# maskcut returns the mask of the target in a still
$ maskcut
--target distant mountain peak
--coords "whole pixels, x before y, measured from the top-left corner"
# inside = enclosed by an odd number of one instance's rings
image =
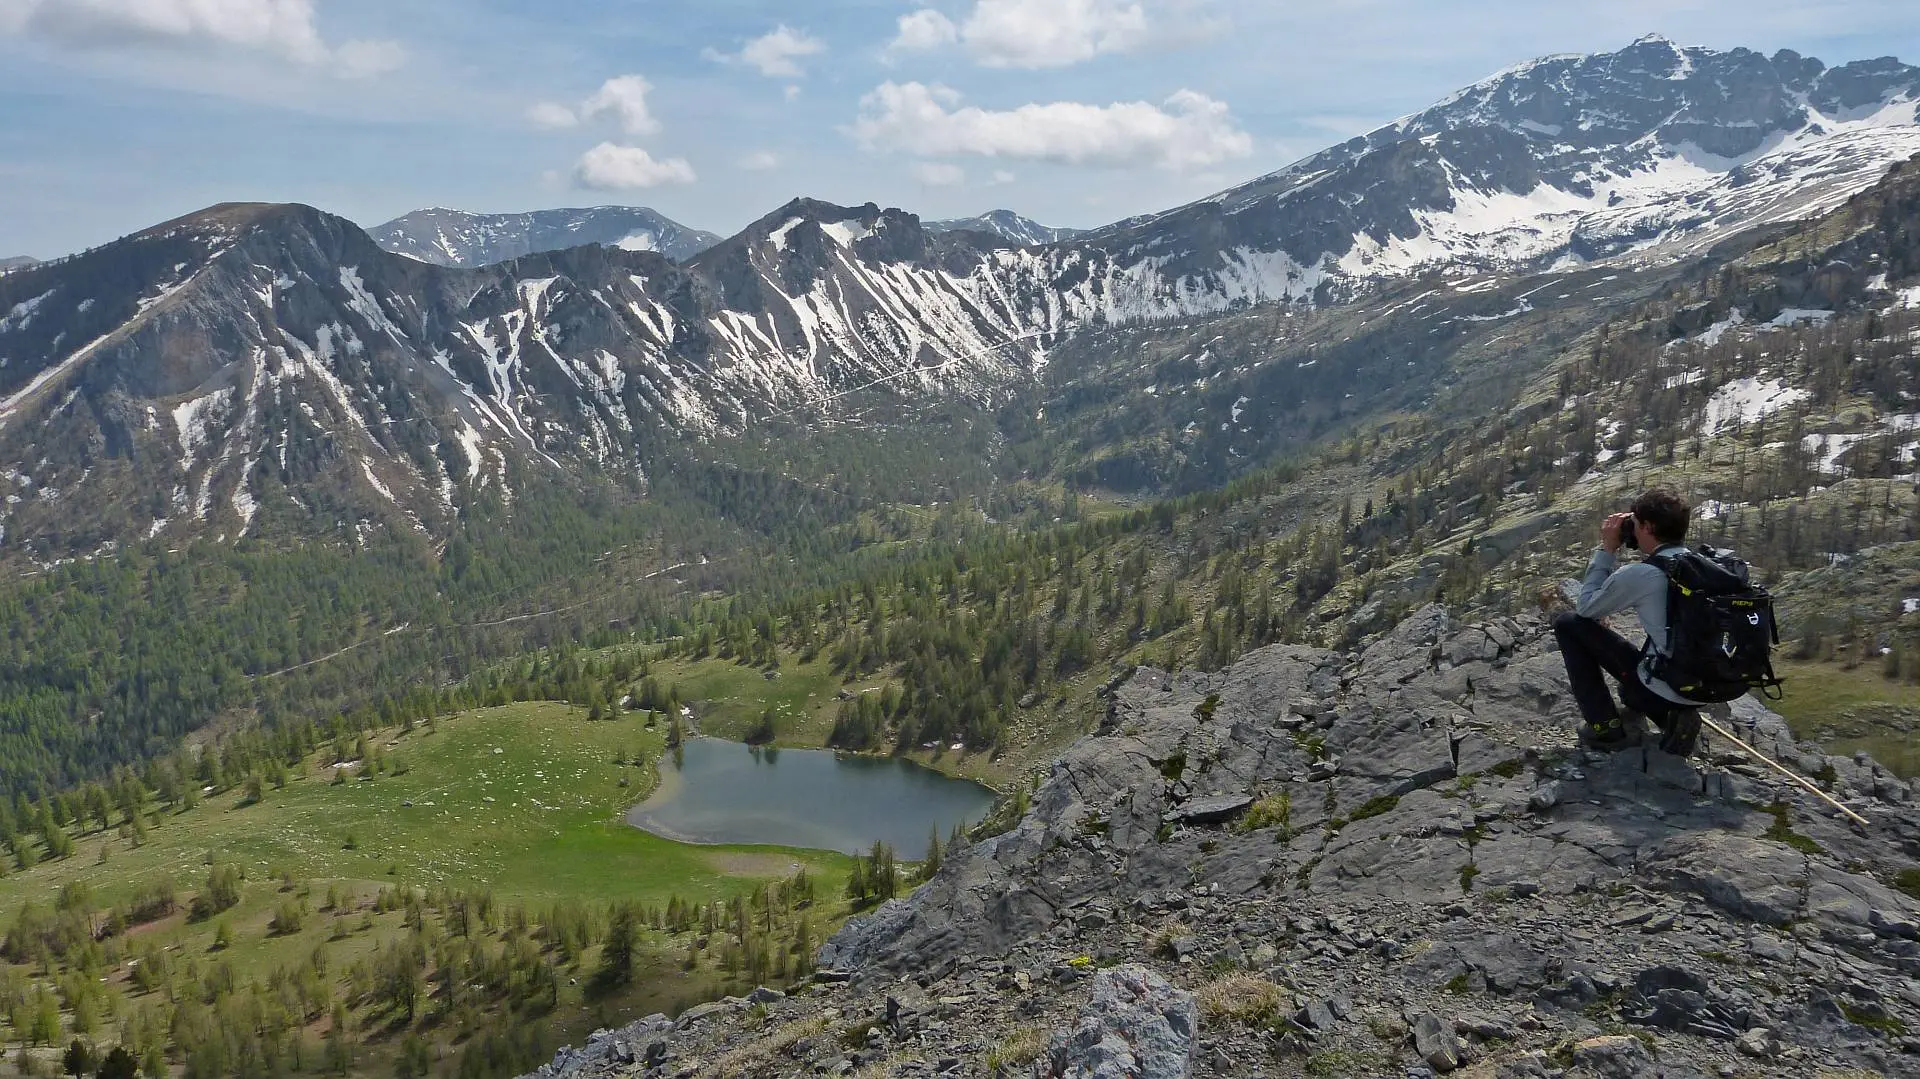
[[[436,206],[413,212],[368,230],[377,243],[392,252],[439,265],[468,268],[501,262],[531,254],[593,244],[660,253],[679,262],[719,242],[719,236],[684,226],[647,207],[599,206],[536,211],[517,214],[484,214]]]
[[[992,234],[1022,246],[1036,246],[1066,241],[1085,234],[1084,230],[1047,226],[1007,209],[998,209],[970,218],[927,221],[924,227],[933,232],[975,231]]]

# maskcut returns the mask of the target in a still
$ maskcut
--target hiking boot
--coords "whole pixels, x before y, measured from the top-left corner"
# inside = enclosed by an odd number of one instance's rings
[[[1633,731],[1617,718],[1611,722],[1598,726],[1583,722],[1578,732],[1581,743],[1591,749],[1603,752],[1612,752],[1632,747],[1640,742]]]
[[[1657,746],[1664,752],[1683,758],[1690,757],[1697,747],[1702,727],[1699,712],[1691,710],[1668,713],[1660,725],[1662,734]]]

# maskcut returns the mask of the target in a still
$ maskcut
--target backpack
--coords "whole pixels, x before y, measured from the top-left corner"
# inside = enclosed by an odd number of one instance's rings
[[[1699,549],[1649,557],[1648,563],[1661,570],[1669,580],[1667,625],[1669,653],[1652,655],[1652,674],[1685,697],[1705,703],[1726,703],[1757,690],[1770,700],[1780,700],[1782,683],[1771,668],[1770,651],[1780,640],[1771,597],[1765,588],[1751,582],[1747,564],[1731,552],[1702,545]]]

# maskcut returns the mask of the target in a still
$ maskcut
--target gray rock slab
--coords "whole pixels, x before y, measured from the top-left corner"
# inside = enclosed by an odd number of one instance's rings
[[[1045,1055],[1036,1065],[1034,1074],[1041,1079],[1188,1079],[1192,1072],[1192,1057],[1199,1026],[1198,1006],[1193,994],[1179,989],[1145,966],[1127,965],[1100,972],[1092,981],[1092,998],[1072,1027],[1052,1035]]]

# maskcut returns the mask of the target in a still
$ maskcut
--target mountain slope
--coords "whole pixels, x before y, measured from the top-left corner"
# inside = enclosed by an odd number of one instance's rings
[[[1685,241],[1693,246],[1758,223],[1812,216],[1871,184],[1892,162],[1920,153],[1920,70],[1889,60],[1862,61],[1835,68],[1785,50],[1770,58],[1744,49],[1724,53],[1647,38],[1613,54],[1545,58],[1503,72],[1426,110],[1317,154],[1278,172],[1187,207],[1110,226],[1088,238],[1123,260],[1158,259],[1163,278],[1190,280],[1194,288],[1237,277],[1249,254],[1281,252],[1307,275],[1346,279],[1374,277],[1438,265],[1489,267],[1609,258]]]
[[[476,496],[510,500],[523,472],[579,483],[599,476],[645,487],[644,443],[675,431],[733,430],[776,411],[872,385],[894,394],[958,393],[983,403],[1035,355],[999,349],[1026,331],[1008,296],[968,289],[942,266],[980,264],[978,234],[932,237],[901,212],[797,202],[686,268],[653,253],[587,246],[473,270],[441,268],[384,252],[352,224],[303,206],[219,206],[65,261],[7,274],[0,294],[0,450],[14,495],[0,510],[0,542],[30,542],[46,558],[181,530],[233,537],[261,529],[306,534],[366,522],[435,532]]]
[[[655,251],[680,262],[719,242],[720,236],[683,226],[648,208],[607,206],[592,208],[546,210],[520,214],[480,214],[441,208],[419,210],[367,230],[377,243],[389,251],[445,266],[470,268],[501,262],[533,254],[595,244],[637,251]]]
[[[0,273],[26,268],[37,264],[38,260],[27,256],[13,256],[11,257],[0,257]]]
[[[999,209],[975,217],[925,222],[925,227],[931,232],[973,231],[990,233],[1020,246],[1036,246],[1070,240],[1085,234],[1085,230],[1046,226],[1009,210]]]
[[[736,435],[761,423],[905,422],[932,400],[985,409],[1041,389],[1032,452],[1069,475],[1137,491],[1215,482],[1389,400],[1417,409],[1442,379],[1467,377],[1437,358],[1455,346],[1486,351],[1507,372],[1541,360],[1527,344],[1579,333],[1654,282],[1623,263],[1674,274],[1715,240],[1815,214],[1877,180],[1896,156],[1920,149],[1915,69],[1884,60],[1831,69],[1788,53],[1714,52],[1648,39],[1612,55],[1545,59],[1501,74],[1421,113],[1209,201],[1041,247],[970,229],[941,232],[900,211],[797,200],[680,264],[654,252],[584,245],[465,270],[391,254],[349,223],[302,207],[217,207],[75,258],[8,273],[0,283],[0,459],[15,490],[0,515],[0,543],[31,541],[41,559],[89,552],[150,536],[402,527],[436,533],[475,497],[507,499],[532,475],[644,488],[661,440]],[[1588,279],[1521,283],[1517,274],[1594,264]],[[1438,270],[1452,281],[1410,283]],[[1157,339],[1165,322],[1192,325]]]
[[[672,1019],[648,1017],[562,1052],[528,1079],[609,1079],[634,1072],[633,1060],[666,1060],[687,1074],[799,1077],[855,1067],[904,1076],[940,1069],[960,1075],[1430,1076],[1664,1077],[1905,1074],[1920,1003],[1901,987],[1920,926],[1920,888],[1907,839],[1920,824],[1911,786],[1874,762],[1803,743],[1757,701],[1739,701],[1730,720],[1759,750],[1803,770],[1873,824],[1856,829],[1812,794],[1711,736],[1691,761],[1641,747],[1611,754],[1582,751],[1563,666],[1540,614],[1467,621],[1430,605],[1357,654],[1284,644],[1253,651],[1220,671],[1123,669],[1104,693],[1097,725],[948,852],[926,884],[851,921],[818,951],[820,973],[806,992],[721,1001]]]

